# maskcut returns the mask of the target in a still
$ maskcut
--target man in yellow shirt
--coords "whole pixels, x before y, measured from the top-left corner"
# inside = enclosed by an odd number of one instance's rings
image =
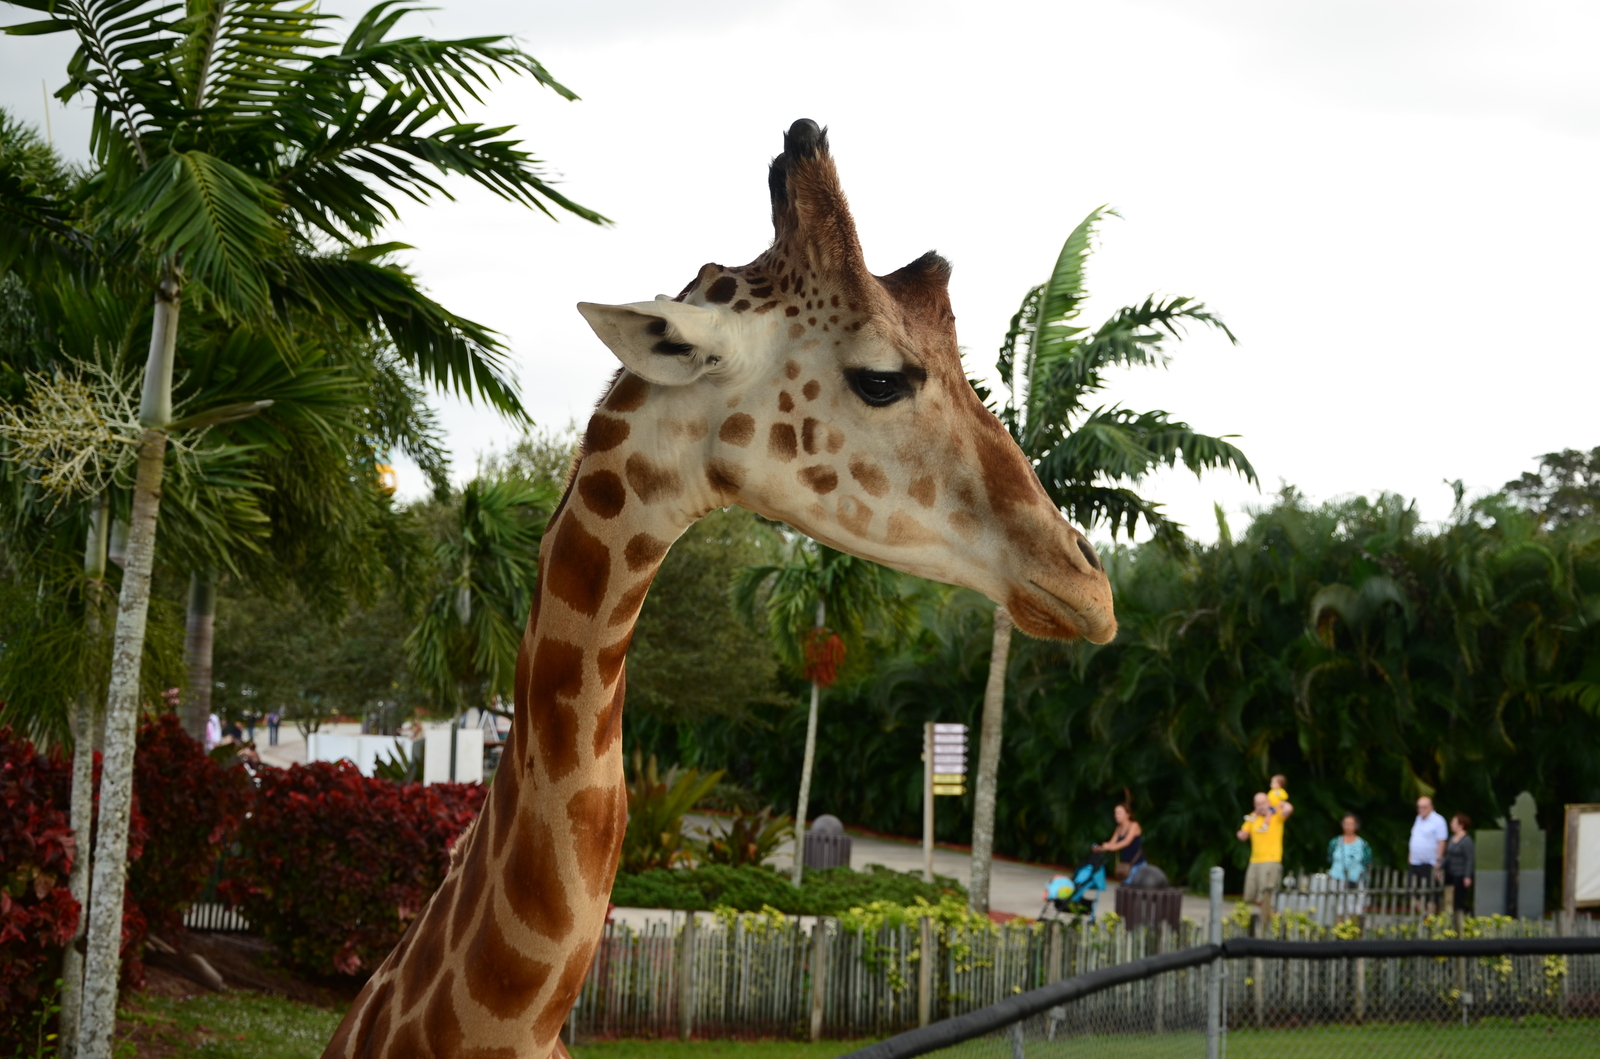
[[[1294,807],[1285,799],[1275,805],[1265,792],[1257,792],[1254,797],[1254,811],[1245,817],[1241,828],[1236,834],[1237,840],[1251,842],[1251,860],[1246,872],[1243,899],[1247,903],[1260,902],[1263,925],[1271,922],[1273,914],[1273,896],[1282,880],[1282,859],[1284,828],[1287,819],[1294,811]]]

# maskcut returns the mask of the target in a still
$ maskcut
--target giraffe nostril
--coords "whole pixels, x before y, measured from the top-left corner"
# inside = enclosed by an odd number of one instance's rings
[[[1098,570],[1102,569],[1101,563],[1096,553],[1090,544],[1081,536],[1076,538],[1076,543],[1079,550],[1094,569]]]

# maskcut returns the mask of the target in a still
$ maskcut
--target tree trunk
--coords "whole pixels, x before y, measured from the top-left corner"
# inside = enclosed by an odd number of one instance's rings
[[[817,731],[820,694],[820,685],[813,679],[801,778],[795,824],[795,857],[793,871],[793,883],[797,888],[801,885],[804,867],[804,841]],[[825,622],[825,607],[823,601],[818,599],[815,627],[821,629]]]
[[[118,993],[123,908],[127,871],[127,841],[132,794],[135,741],[140,704],[141,670],[161,488],[171,415],[171,387],[180,295],[176,276],[168,270],[158,289],[140,416],[145,429],[140,444],[128,534],[127,550],[115,628],[105,718],[105,744],[91,888],[83,994],[78,1043],[78,1059],[111,1059]]]
[[[998,605],[995,610],[990,668],[986,684],[981,724],[978,768],[975,792],[969,896],[969,907],[976,912],[988,912],[995,820],[997,778],[1001,752],[1006,673],[1013,622],[1006,608]]]
[[[76,841],[74,860],[69,879],[69,891],[80,912],[77,928],[63,955],[59,1021],[59,1051],[63,1059],[74,1059],[77,1048],[83,979],[83,956],[78,947],[86,934],[88,887],[90,878],[93,807],[93,760],[100,719],[94,704],[95,689],[88,678],[94,669],[86,666],[82,686],[70,709],[69,720],[73,742],[73,763],[71,779],[70,822]],[[85,553],[85,622],[89,653],[98,654],[101,630],[100,613],[109,529],[109,505],[103,495],[94,500]]]
[[[191,737],[204,745],[211,708],[213,684],[212,671],[216,596],[214,575],[208,570],[196,570],[191,575],[186,621],[185,662],[189,685],[181,717],[184,729]]]

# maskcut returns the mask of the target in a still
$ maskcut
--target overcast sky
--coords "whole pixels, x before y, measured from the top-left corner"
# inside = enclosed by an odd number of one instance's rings
[[[770,239],[764,172],[789,123],[801,116],[826,124],[870,266],[881,274],[935,248],[955,263],[952,295],[970,365],[985,374],[1020,295],[1045,277],[1066,234],[1095,205],[1117,207],[1091,265],[1092,319],[1153,292],[1199,296],[1230,323],[1240,345],[1201,332],[1175,348],[1172,368],[1119,377],[1110,400],[1167,410],[1209,433],[1234,434],[1261,474],[1262,492],[1230,476],[1161,475],[1145,487],[1204,540],[1214,537],[1213,501],[1236,514],[1289,481],[1317,499],[1391,489],[1416,498],[1428,520],[1449,513],[1449,478],[1486,492],[1526,469],[1545,451],[1596,446],[1596,341],[1588,315],[1599,279],[1600,6],[1576,3],[1368,2],[904,2],[671,4],[636,0],[435,0],[443,9],[413,17],[412,30],[442,36],[511,32],[583,99],[573,104],[523,82],[497,89],[482,116],[517,126],[574,198],[616,219],[614,229],[548,219],[462,187],[459,201],[410,210],[389,236],[416,245],[411,262],[442,302],[506,335],[528,408],[542,426],[584,419],[614,362],[572,307],[579,300],[626,302],[678,291],[705,261],[744,264]],[[0,39],[0,101],[26,120],[43,119],[41,77],[57,87],[68,51],[63,38]],[[485,412],[442,402],[460,475],[514,431]],[[88,133],[83,113],[51,106],[56,143],[80,155]],[[402,491],[420,492],[420,475],[402,466]],[[354,14],[367,5],[341,0],[330,8]]]

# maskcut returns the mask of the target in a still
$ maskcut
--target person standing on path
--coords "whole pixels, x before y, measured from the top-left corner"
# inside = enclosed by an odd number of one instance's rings
[[[1457,813],[1450,820],[1450,837],[1445,847],[1441,862],[1444,885],[1453,890],[1454,910],[1465,913],[1469,911],[1468,899],[1473,880],[1475,857],[1474,841],[1468,832],[1472,821],[1465,813]]]
[[[1359,836],[1360,820],[1354,813],[1345,813],[1341,820],[1341,834],[1330,839],[1328,847],[1329,875],[1339,888],[1349,891],[1358,891],[1365,886],[1373,857],[1371,845]],[[1336,899],[1340,915],[1360,914],[1361,897],[1340,897]]]
[[[1435,812],[1431,798],[1425,795],[1417,800],[1417,814],[1411,830],[1408,849],[1409,875],[1418,886],[1429,886],[1440,877],[1440,869],[1449,835],[1448,828],[1443,817]]]
[[[279,741],[280,714],[278,710],[274,709],[266,714],[266,723],[268,728],[269,742],[269,746],[277,746]]]
[[[1091,846],[1094,852],[1118,852],[1119,858],[1113,873],[1115,880],[1126,881],[1146,863],[1142,845],[1142,827],[1134,817],[1127,804],[1119,804],[1114,809],[1115,830],[1109,841]]]
[[[1259,902],[1263,926],[1271,922],[1273,915],[1273,897],[1282,880],[1282,854],[1285,822],[1294,812],[1294,806],[1285,799],[1274,807],[1266,792],[1257,792],[1254,797],[1254,811],[1246,816],[1235,838],[1251,842],[1251,860],[1246,872],[1243,899],[1246,904]]]

